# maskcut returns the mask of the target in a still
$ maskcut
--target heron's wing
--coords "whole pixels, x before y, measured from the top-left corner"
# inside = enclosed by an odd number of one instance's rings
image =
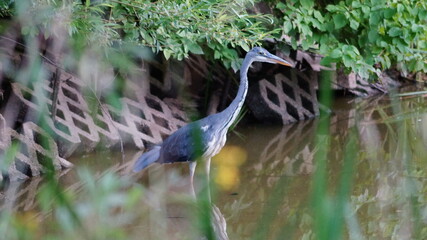
[[[159,159],[161,146],[155,146],[149,151],[141,155],[135,163],[133,169],[134,172],[137,172],[142,170],[147,167],[154,162]]]
[[[188,161],[191,160],[191,152],[189,144],[190,144],[188,139],[190,134],[186,131],[179,131],[178,131],[171,135],[164,141],[162,145],[161,156],[161,161],[165,163],[178,162]]]
[[[162,144],[161,154],[160,158],[160,162],[166,163],[177,162],[181,162],[194,160],[195,156],[195,149],[199,148],[202,153],[206,150],[206,138],[205,134],[201,132],[199,133],[204,135],[199,137],[194,136],[200,132],[194,130],[198,126],[197,122],[193,122],[181,128],[167,138],[165,140]],[[196,141],[199,139],[200,143]]]

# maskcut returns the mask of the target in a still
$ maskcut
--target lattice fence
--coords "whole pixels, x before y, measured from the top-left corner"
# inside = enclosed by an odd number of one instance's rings
[[[136,99],[132,99],[125,97],[121,99],[121,108],[120,110],[106,104],[100,104],[97,109],[97,113],[92,113],[86,101],[80,92],[81,88],[86,87],[77,79],[68,74],[61,74],[60,90],[58,96],[56,119],[46,118],[47,122],[54,132],[64,140],[72,144],[76,144],[85,143],[88,149],[96,145],[101,139],[105,139],[111,145],[117,143],[122,136],[126,140],[129,136],[135,145],[140,148],[144,148],[146,143],[157,143],[161,141],[163,136],[167,136],[185,123],[186,116],[184,112],[175,106],[177,104],[167,104],[158,98],[143,91],[139,86],[132,82],[127,82],[129,90],[131,88]],[[42,112],[44,107],[52,104],[48,94],[44,95],[41,100],[36,91],[15,83],[13,86],[13,92],[18,96],[21,101],[34,110],[38,112]],[[53,91],[46,80],[41,87],[47,92],[50,93]]]
[[[305,119],[312,118],[319,114],[318,103],[316,95],[316,90],[314,86],[317,86],[317,82],[310,82],[310,78],[303,74],[292,71],[291,78],[289,78],[280,73],[275,75],[274,82],[271,82],[265,79],[260,81],[257,86],[262,100],[257,104],[261,103],[261,109],[270,109],[279,115],[283,124],[294,122]],[[255,114],[262,118],[261,114],[265,116],[265,111],[256,111],[260,108],[252,108]]]
[[[56,170],[72,166],[72,164],[59,156],[57,146],[55,142],[49,134],[37,125],[31,122],[27,122],[23,124],[23,132],[19,133],[10,128],[6,127],[6,122],[2,115],[0,115],[0,155],[2,155],[2,161],[1,163],[3,167],[7,165],[7,169],[2,170],[9,176],[11,180],[24,179],[28,178],[30,176],[39,176],[44,170],[43,164],[47,161],[51,161]],[[14,155],[14,159],[8,159],[8,156],[11,156]],[[17,150],[15,155],[12,151]],[[4,161],[9,161],[9,163],[5,163]]]
[[[317,55],[312,56],[308,54],[298,51],[296,59],[301,62],[300,66],[300,70],[290,69],[282,67],[275,71],[276,73],[272,79],[268,79],[264,78],[250,86],[248,100],[249,106],[256,118],[262,121],[277,122],[282,124],[286,124],[306,119],[312,118],[319,115],[319,105],[316,92],[318,85],[318,71],[325,69],[319,65],[320,59]]]
[[[43,168],[40,164],[46,156],[53,158],[55,168],[70,166],[64,159],[77,150],[90,151],[99,143],[109,146],[121,144],[132,144],[139,148],[143,149],[149,144],[156,144],[186,123],[187,118],[185,113],[179,106],[176,100],[170,99],[161,100],[133,81],[126,81],[129,97],[121,97],[120,102],[120,110],[97,99],[95,108],[90,105],[82,94],[82,89],[91,89],[87,85],[72,75],[62,71],[60,75],[58,96],[56,104],[56,115],[51,117],[53,91],[49,80],[27,86],[17,83],[11,83],[13,97],[19,103],[5,107],[14,108],[20,104],[21,110],[15,109],[16,112],[25,109],[26,115],[24,121],[22,134],[6,126],[12,126],[16,123],[7,123],[3,117],[0,118],[0,148],[3,153],[16,142],[20,149],[15,159],[6,172],[12,179],[21,179],[31,176],[39,175]],[[39,134],[50,143],[44,147],[39,144]],[[38,122],[45,122],[48,127],[44,130],[37,126]],[[46,68],[52,72],[57,71],[54,67],[46,63]]]

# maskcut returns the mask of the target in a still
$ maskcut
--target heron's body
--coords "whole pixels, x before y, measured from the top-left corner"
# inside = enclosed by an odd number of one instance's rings
[[[236,105],[239,109],[232,115],[229,117],[226,110],[199,120],[188,124],[178,130],[164,140],[164,142],[156,146],[150,151],[140,157],[134,167],[134,171],[140,171],[149,165],[154,162],[163,163],[183,162],[192,161],[198,157],[197,154],[201,153],[201,159],[209,159],[217,154],[225,144],[228,129],[239,113],[242,104]],[[139,161],[145,159],[149,156],[153,156],[151,161]],[[228,117],[226,122],[222,121]],[[150,153],[152,155],[146,155]]]
[[[241,109],[245,99],[248,87],[247,72],[250,65],[255,61],[277,63],[291,67],[291,64],[259,47],[255,47],[247,54],[242,64],[240,71],[240,83],[237,95],[230,105],[223,111],[206,117],[197,121],[188,124],[178,130],[164,140],[164,142],[156,146],[148,152],[143,154],[137,161],[134,166],[134,171],[139,171],[145,168],[153,162],[163,163],[182,162],[191,161],[190,167],[191,179],[193,179],[195,164],[194,160],[200,157],[206,161],[206,169],[208,175],[209,173],[210,159],[218,153],[225,144],[227,132],[229,128],[233,123],[237,117]]]

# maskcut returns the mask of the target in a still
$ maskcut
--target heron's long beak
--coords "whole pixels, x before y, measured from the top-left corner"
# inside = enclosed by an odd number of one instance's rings
[[[294,67],[294,65],[283,59],[274,55],[272,55],[271,58],[273,62],[286,66],[290,67]]]

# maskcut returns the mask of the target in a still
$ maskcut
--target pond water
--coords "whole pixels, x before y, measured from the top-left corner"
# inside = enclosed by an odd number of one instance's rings
[[[241,166],[240,177],[240,185],[234,190],[236,194],[220,194],[217,205],[222,207],[222,213],[226,216],[230,239],[314,239],[313,232],[323,237],[319,239],[343,239],[330,231],[335,231],[338,224],[345,226],[344,239],[427,239],[427,102],[425,97],[389,98],[385,96],[362,100],[353,100],[339,99],[334,106],[334,114],[330,118],[305,121],[280,128],[265,126],[250,126],[239,129],[245,140],[233,136],[227,144],[242,147],[247,152],[248,160]],[[327,135],[322,128],[322,121],[326,121]],[[339,211],[344,211],[344,219],[339,217]],[[323,190],[314,191],[315,187]]]
[[[284,126],[262,125],[241,125],[231,133],[224,149],[213,161],[211,176],[212,211],[213,229],[219,239],[427,239],[427,96],[422,94],[411,96],[382,96],[366,99],[339,98],[334,102],[333,114]],[[125,226],[127,233],[133,232],[131,239],[199,239],[201,234],[194,229],[201,229],[198,223],[203,217],[195,216],[203,206],[193,204],[189,192],[188,170],[186,164],[169,164],[163,166],[155,165],[134,176],[132,181],[146,188],[136,212],[141,215]],[[80,167],[85,165],[101,177],[105,170],[118,172],[122,176],[128,174],[127,166],[122,167],[121,153],[99,153],[70,160]],[[9,199],[3,198],[2,207],[24,211],[39,209],[32,206],[40,179],[16,186],[10,185],[3,195],[9,194]],[[80,188],[75,169],[58,178],[68,191]],[[138,154],[134,151],[126,151],[124,163],[129,163]],[[23,188],[26,192],[11,200],[10,194],[22,192]],[[199,182],[195,189],[202,188]],[[200,175],[196,180],[202,181]]]

